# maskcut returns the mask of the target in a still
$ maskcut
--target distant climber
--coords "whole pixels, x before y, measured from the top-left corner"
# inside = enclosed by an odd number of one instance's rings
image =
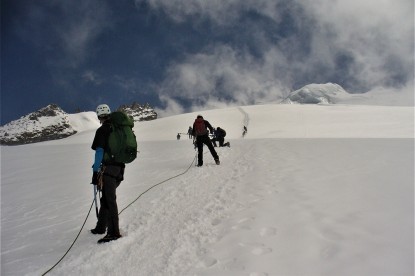
[[[189,139],[192,139],[193,136],[192,135],[193,130],[191,126],[189,126],[188,133]]]
[[[242,136],[244,137],[246,135],[247,131],[247,127],[245,126],[244,125],[243,130]]]
[[[215,148],[217,146],[216,141],[220,142],[219,143],[219,147],[223,147],[226,146],[230,147],[230,142],[224,143],[224,138],[226,135],[226,131],[223,129],[219,127],[217,127],[215,131],[214,129],[214,139],[213,137],[212,142]]]

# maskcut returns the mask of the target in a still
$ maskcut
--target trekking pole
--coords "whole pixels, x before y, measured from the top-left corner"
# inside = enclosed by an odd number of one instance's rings
[[[97,185],[93,185],[94,187],[94,200],[96,212],[97,219],[98,218],[98,214],[97,199],[96,195],[97,193]]]

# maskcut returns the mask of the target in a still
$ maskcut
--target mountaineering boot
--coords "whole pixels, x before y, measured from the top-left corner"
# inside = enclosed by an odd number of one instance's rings
[[[220,163],[219,159],[215,159],[215,161],[216,165],[220,165]]]
[[[100,231],[95,228],[93,229],[91,229],[90,232],[95,235],[98,234],[105,234],[105,229],[104,231]]]
[[[104,243],[110,242],[118,239],[122,237],[121,235],[106,235],[105,237],[99,240],[98,241],[99,244]]]

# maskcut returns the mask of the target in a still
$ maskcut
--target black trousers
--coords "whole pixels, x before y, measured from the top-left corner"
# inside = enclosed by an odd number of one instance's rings
[[[223,147],[224,145],[224,137],[217,137],[213,139],[212,140],[213,144],[216,148],[217,144],[216,146],[216,141],[220,142],[219,143],[219,147]]]
[[[106,165],[103,174],[103,180],[102,195],[100,201],[100,209],[98,215],[98,219],[96,229],[103,232],[107,229],[107,235],[114,236],[120,236],[119,225],[118,209],[116,199],[116,189],[119,185],[123,178],[124,171],[124,167],[112,165]]]
[[[203,144],[207,145],[208,149],[209,149],[212,156],[215,160],[218,160],[219,159],[218,155],[213,146],[211,141],[208,136],[209,135],[203,135],[201,136],[197,136],[196,140],[196,144],[198,149],[198,166],[202,166],[203,164]]]

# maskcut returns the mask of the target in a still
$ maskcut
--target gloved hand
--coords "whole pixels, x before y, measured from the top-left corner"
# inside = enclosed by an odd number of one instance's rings
[[[96,185],[98,185],[98,177],[99,173],[97,172],[93,172],[92,180],[91,184]]]

